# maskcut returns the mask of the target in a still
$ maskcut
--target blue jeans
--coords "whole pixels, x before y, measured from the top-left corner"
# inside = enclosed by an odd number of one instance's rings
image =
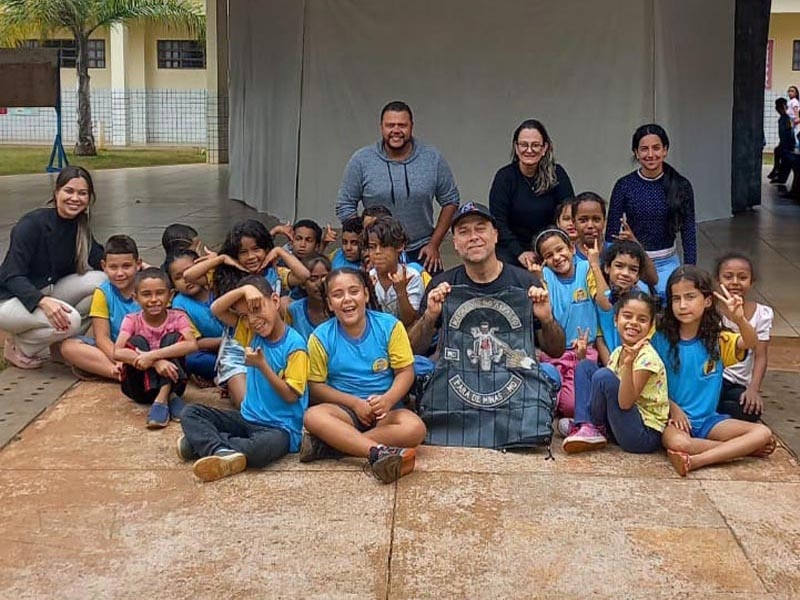
[[[620,408],[618,400],[620,383],[618,377],[609,369],[600,367],[591,361],[583,360],[577,365],[575,373],[575,425],[588,422],[598,426],[605,427],[607,431],[624,451],[634,453],[649,453],[661,448],[661,433],[645,425],[636,405],[627,410]]]
[[[223,448],[236,450],[246,456],[248,467],[261,468],[289,453],[289,434],[282,430],[253,423],[244,419],[238,411],[222,410],[198,404],[191,404],[186,406],[181,417],[181,425],[187,440],[195,453],[201,457],[212,455],[217,450]]]
[[[216,353],[206,350],[201,350],[191,353],[186,356],[186,370],[189,375],[194,375],[202,378],[206,380],[213,381],[216,375],[216,365],[217,357]]]

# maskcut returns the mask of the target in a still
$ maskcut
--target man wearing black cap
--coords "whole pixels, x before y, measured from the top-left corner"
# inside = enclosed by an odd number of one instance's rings
[[[510,288],[521,288],[528,291],[536,323],[535,340],[539,348],[551,356],[557,357],[562,355],[565,349],[565,333],[553,317],[548,295],[537,276],[518,267],[501,262],[497,257],[495,250],[498,240],[498,232],[495,221],[487,207],[481,204],[470,202],[461,206],[452,219],[451,226],[454,247],[463,264],[436,275],[428,286],[419,308],[420,317],[408,332],[415,354],[425,354],[430,347],[435,333],[440,328],[443,304],[453,285],[465,285],[488,297]]]

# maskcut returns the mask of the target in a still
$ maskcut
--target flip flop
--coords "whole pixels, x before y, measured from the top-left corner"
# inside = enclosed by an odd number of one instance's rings
[[[681,477],[685,477],[691,469],[691,461],[690,457],[687,453],[670,450],[667,450],[668,457],[672,465]]]
[[[761,458],[767,458],[775,451],[777,446],[777,442],[774,436],[771,436],[770,439],[765,446],[753,452],[750,456]]]

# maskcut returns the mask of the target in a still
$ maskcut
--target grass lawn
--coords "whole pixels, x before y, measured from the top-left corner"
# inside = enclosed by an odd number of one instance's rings
[[[83,166],[90,170],[135,167],[199,163],[205,162],[206,158],[204,149],[190,147],[180,148],[117,148],[98,150],[98,155],[92,157],[74,156],[70,148],[66,148],[69,163]],[[52,146],[22,146],[0,145],[0,175],[7,175],[44,172],[48,164]]]

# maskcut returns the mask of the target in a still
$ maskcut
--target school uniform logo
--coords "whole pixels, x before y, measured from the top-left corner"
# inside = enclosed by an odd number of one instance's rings
[[[708,376],[715,373],[717,364],[715,360],[709,359],[704,363],[703,368],[703,372],[704,376]]]
[[[374,361],[372,367],[373,373],[379,373],[385,371],[389,368],[389,364],[386,358],[379,358]]]

